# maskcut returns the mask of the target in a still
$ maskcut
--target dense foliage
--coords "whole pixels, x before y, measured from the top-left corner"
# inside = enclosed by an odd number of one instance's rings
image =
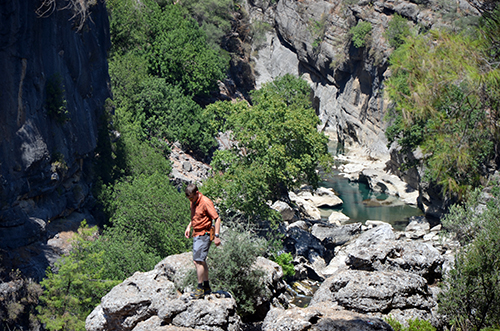
[[[57,273],[52,272],[49,268],[47,272],[47,277],[41,283],[44,289],[43,293],[40,297],[41,304],[38,308],[39,312],[39,318],[47,330],[85,330],[85,320],[88,314],[99,304],[100,300],[111,288],[119,283],[119,281],[107,280],[102,275],[106,266],[103,262],[104,251],[88,254],[85,259],[80,259],[74,252],[60,260],[56,263]],[[77,248],[79,245],[88,246],[90,242],[87,237],[91,235],[91,231],[87,227],[75,240],[74,244]]]
[[[327,137],[315,130],[319,120],[311,107],[310,89],[306,82],[287,74],[271,83],[266,84],[252,95],[253,106],[250,106],[243,102],[234,104],[225,102],[216,103],[208,107],[224,128],[231,131],[235,144],[231,149],[215,153],[213,161],[214,175],[203,187],[207,194],[220,199],[221,211],[241,211],[251,218],[273,217],[267,205],[267,200],[274,200],[286,195],[288,191],[306,182],[317,187],[319,180],[318,167],[322,165],[328,168],[329,156],[327,148]]]
[[[247,231],[234,229],[224,232],[224,245],[220,248],[212,247],[209,254],[208,262],[210,266],[210,274],[213,290],[217,290],[228,291],[232,293],[237,301],[239,314],[243,316],[253,313],[258,303],[258,298],[267,295],[264,283],[264,272],[252,266],[256,261],[257,257],[263,255],[266,249],[267,242],[261,238],[259,238]]]
[[[410,35],[410,29],[409,22],[404,18],[398,14],[394,14],[391,20],[389,21],[387,30],[385,31],[384,35],[391,47],[397,48],[404,43],[404,39]]]
[[[386,83],[388,95],[396,103],[392,114],[393,124],[387,131],[389,142],[398,141],[405,151],[411,151],[418,147],[422,149],[428,174],[428,179],[441,185],[445,193],[463,195],[469,188],[479,185],[487,172],[491,162],[495,161],[498,155],[499,130],[498,123],[500,100],[500,72],[497,61],[491,52],[491,41],[486,37],[492,33],[493,28],[483,24],[474,39],[468,35],[433,30],[426,34],[410,35],[403,44],[399,46],[391,56],[391,66],[392,76]]]
[[[370,22],[363,21],[359,20],[361,21],[358,21],[357,25],[351,28],[350,32],[352,37],[352,41],[355,47],[357,48],[361,48],[366,46],[369,40],[371,34],[372,26]]]
[[[472,194],[465,205],[455,205],[443,221],[443,225],[449,230],[458,234],[458,238],[464,246],[456,255],[454,267],[447,276],[443,285],[444,290],[440,296],[439,310],[449,318],[452,325],[462,330],[481,330],[487,327],[500,327],[500,233],[498,229],[500,225],[500,190],[496,182],[491,191],[486,194],[481,191],[477,190]]]
[[[117,111],[122,130],[132,123],[137,123],[142,133],[141,139],[148,139],[154,142],[161,141],[173,142],[178,141],[186,148],[204,157],[215,144],[214,134],[205,130],[204,120],[201,116],[202,108],[192,99],[204,96],[217,89],[217,81],[225,77],[228,62],[228,58],[221,53],[220,49],[212,49],[208,43],[207,37],[196,21],[189,16],[187,10],[182,6],[170,4],[160,5],[152,0],[145,1],[138,5],[133,0],[109,0],[108,5],[111,18],[110,26],[113,45],[110,58],[110,72]]]

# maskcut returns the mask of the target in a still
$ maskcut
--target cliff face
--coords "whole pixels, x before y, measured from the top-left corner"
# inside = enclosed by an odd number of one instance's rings
[[[308,0],[281,0],[277,2],[266,0],[249,0],[246,7],[252,22],[266,22],[271,28],[266,33],[266,41],[254,46],[251,60],[254,65],[256,87],[278,76],[288,73],[301,76],[309,80],[315,95],[315,108],[322,122],[320,129],[328,133],[346,147],[361,147],[370,156],[389,160],[390,155],[384,133],[387,126],[384,116],[389,106],[389,100],[384,97],[383,88],[384,80],[390,73],[388,69],[388,59],[392,50],[384,34],[394,14],[398,14],[407,19],[410,25],[417,25],[429,29],[448,24],[450,20],[446,15],[454,11],[461,16],[474,15],[474,11],[466,1],[447,2],[431,0],[427,1],[411,0],[380,1]],[[350,29],[360,21],[368,22],[372,25],[371,36],[364,47],[356,48],[351,40]]]
[[[0,248],[4,250],[14,249],[44,239],[47,222],[60,217],[64,217],[83,206],[89,196],[91,159],[97,142],[98,123],[103,112],[105,99],[110,97],[110,92],[106,53],[110,45],[108,20],[103,1],[95,1],[88,9],[88,18],[79,31],[75,25],[79,19],[65,1],[57,1],[57,8],[42,7],[39,0],[0,1],[0,202]],[[36,14],[37,9],[49,11],[42,17]]]

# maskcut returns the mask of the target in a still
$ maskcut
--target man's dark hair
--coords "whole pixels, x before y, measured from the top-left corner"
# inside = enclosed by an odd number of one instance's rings
[[[198,192],[198,188],[197,188],[196,184],[192,183],[190,185],[189,183],[185,189],[185,194],[186,196],[190,196],[194,193]]]

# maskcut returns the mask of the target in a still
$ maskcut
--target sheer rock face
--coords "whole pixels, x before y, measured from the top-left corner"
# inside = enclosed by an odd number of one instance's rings
[[[98,121],[102,115],[106,98],[110,97],[109,79],[106,55],[110,45],[108,19],[104,3],[99,1],[89,8],[89,18],[79,32],[74,25],[73,12],[69,9],[48,10],[46,17],[39,17],[36,12],[42,1],[34,0],[20,1],[3,1],[0,5],[0,92],[1,99],[0,108],[0,249],[14,249],[45,239],[45,226],[49,220],[69,215],[72,211],[80,209],[88,199],[90,188],[89,173],[98,135]],[[65,100],[67,115],[51,115],[49,111],[50,98],[61,92],[60,101]],[[48,88],[50,80],[55,82],[56,92]]]

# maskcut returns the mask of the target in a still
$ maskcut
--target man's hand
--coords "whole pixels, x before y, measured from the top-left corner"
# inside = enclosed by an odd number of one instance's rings
[[[189,224],[186,229],[185,232],[185,236],[188,240],[190,238],[190,234],[191,230],[190,224]]]
[[[222,243],[221,242],[220,238],[216,237],[215,237],[213,241],[213,243],[217,246],[218,246]]]

